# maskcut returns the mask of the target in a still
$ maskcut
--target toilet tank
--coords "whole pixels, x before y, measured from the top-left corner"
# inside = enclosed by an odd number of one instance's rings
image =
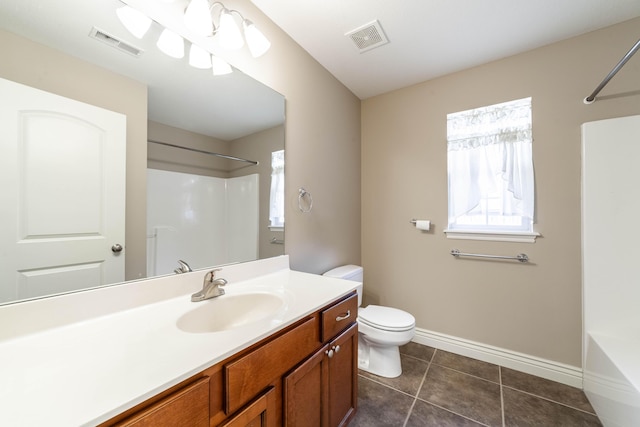
[[[357,289],[358,297],[358,306],[362,306],[363,284],[362,286],[363,278],[363,269],[361,266],[353,265],[346,265],[337,267],[326,272],[322,275],[324,276],[360,282]]]

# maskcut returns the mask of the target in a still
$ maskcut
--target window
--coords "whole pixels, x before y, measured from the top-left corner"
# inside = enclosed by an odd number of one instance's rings
[[[280,229],[284,227],[284,178],[284,150],[280,150],[278,151],[272,152],[271,164],[272,168],[270,196],[269,215],[271,229]]]
[[[487,238],[493,240],[507,240],[534,241],[536,235],[533,231],[534,201],[534,179],[532,149],[532,128],[531,97],[451,114],[447,115],[447,138],[449,214],[447,236],[455,238]]]

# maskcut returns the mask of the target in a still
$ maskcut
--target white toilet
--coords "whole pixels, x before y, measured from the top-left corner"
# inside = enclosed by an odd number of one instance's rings
[[[402,374],[399,347],[411,341],[415,333],[415,319],[411,314],[395,308],[373,305],[358,309],[358,364],[360,369],[382,377],[395,378]],[[345,265],[326,272],[323,276],[363,282],[363,268],[355,265]],[[358,288],[358,304],[362,306],[362,284]]]

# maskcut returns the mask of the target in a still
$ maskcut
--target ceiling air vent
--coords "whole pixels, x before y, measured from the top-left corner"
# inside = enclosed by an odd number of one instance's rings
[[[389,43],[389,42],[378,21],[376,20],[346,33],[345,35],[351,38],[361,53],[365,52],[383,45]]]
[[[89,35],[91,37],[130,55],[137,57],[141,56],[144,52],[143,50],[135,47],[119,39],[114,36],[107,33],[106,32],[95,27],[93,27]]]

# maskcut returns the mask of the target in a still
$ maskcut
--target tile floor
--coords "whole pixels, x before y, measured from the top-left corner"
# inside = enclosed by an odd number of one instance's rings
[[[602,426],[582,390],[499,366],[414,343],[401,347],[403,373],[400,377],[392,379],[380,377],[361,371],[358,380],[358,412],[348,427],[401,426],[436,426],[440,427],[453,426]]]

